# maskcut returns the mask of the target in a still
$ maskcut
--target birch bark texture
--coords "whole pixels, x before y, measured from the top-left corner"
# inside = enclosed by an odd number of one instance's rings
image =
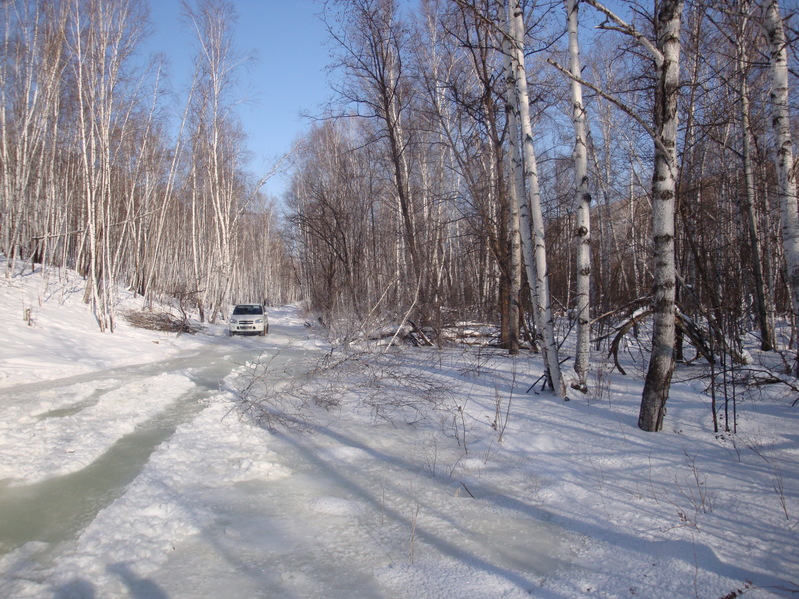
[[[653,50],[656,73],[654,112],[655,137],[654,146],[655,161],[652,186],[653,270],[653,333],[651,354],[643,391],[638,423],[640,429],[652,433],[662,429],[674,366],[676,270],[675,259],[675,206],[677,171],[678,102],[680,69],[680,39],[681,19],[684,6],[683,0],[663,0],[659,5],[655,21],[656,46]]]
[[[521,228],[532,228],[535,279],[530,280],[535,287],[534,299],[543,338],[543,353],[546,366],[554,393],[560,398],[568,399],[558,359],[558,349],[554,333],[554,325],[551,307],[546,252],[545,234],[538,176],[537,162],[533,143],[524,55],[524,25],[523,14],[519,0],[508,0],[507,15],[512,67],[522,141],[527,202],[519,201]]]
[[[591,269],[591,234],[590,211],[591,198],[588,181],[587,168],[586,118],[580,81],[581,69],[578,29],[579,16],[579,0],[563,0],[567,15],[571,80],[572,116],[575,138],[573,153],[576,201],[576,225],[574,233],[576,245],[576,301],[577,341],[574,370],[578,380],[573,384],[583,392],[587,392],[587,375],[590,364],[590,291]]]
[[[533,282],[537,280],[535,268],[535,261],[533,249],[534,245],[525,191],[524,168],[519,132],[518,100],[515,91],[515,73],[512,60],[509,41],[505,39],[505,66],[507,86],[506,97],[506,113],[508,121],[509,138],[509,200],[512,206],[512,212],[519,221],[518,232],[519,250],[523,257],[522,261],[527,276],[530,299],[530,304],[533,308],[533,321],[536,333],[542,330],[539,313],[537,309],[536,288]]]
[[[676,185],[678,177],[677,147],[678,125],[678,105],[680,69],[680,40],[681,22],[684,5],[684,0],[664,0],[656,4],[654,45],[646,36],[595,0],[585,0],[613,21],[611,28],[630,36],[646,49],[653,59],[655,74],[653,128],[637,118],[651,135],[654,143],[654,164],[652,184],[652,273],[653,277],[652,300],[653,320],[652,347],[642,395],[638,424],[639,428],[648,432],[656,432],[662,429],[675,361],[676,298],[675,219]]]
[[[794,328],[799,320],[799,216],[797,216],[797,202],[790,122],[787,47],[787,42],[778,0],[766,0],[765,9],[765,26],[769,44],[770,64],[772,84],[770,95],[770,100],[772,115],[772,125],[775,141],[775,167],[777,175],[777,190],[780,203],[782,238],[786,264],[786,275],[791,299],[793,322]],[[794,375],[799,374],[799,355],[793,366]]]

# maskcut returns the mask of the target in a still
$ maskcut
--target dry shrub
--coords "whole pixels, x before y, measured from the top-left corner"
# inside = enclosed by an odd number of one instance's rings
[[[183,333],[194,334],[202,330],[184,319],[180,319],[168,313],[162,312],[155,312],[144,310],[128,310],[121,313],[128,323],[135,327],[150,330],[181,334]]]
[[[359,411],[365,407],[373,419],[396,424],[411,425],[424,421],[437,423],[444,414],[451,414],[455,408],[451,390],[445,381],[431,373],[424,360],[416,363],[406,355],[348,351],[336,349],[314,362],[307,361],[287,362],[278,358],[280,351],[272,355],[263,354],[245,366],[235,385],[241,411],[270,430],[307,428],[315,422],[314,409]]]

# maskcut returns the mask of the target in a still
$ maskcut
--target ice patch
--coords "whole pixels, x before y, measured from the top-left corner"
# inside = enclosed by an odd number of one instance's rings
[[[360,448],[351,446],[339,446],[321,450],[318,455],[322,459],[336,461],[354,462],[360,460],[369,459],[370,455],[368,452]]]
[[[311,500],[308,505],[313,512],[336,516],[345,516],[352,517],[360,515],[362,511],[361,505],[356,502],[336,497],[318,497]]]

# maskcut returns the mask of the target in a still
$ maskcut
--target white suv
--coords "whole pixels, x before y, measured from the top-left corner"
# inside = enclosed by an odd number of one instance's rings
[[[263,305],[259,304],[239,304],[234,307],[232,314],[229,320],[229,335],[231,336],[238,333],[243,334],[257,334],[262,336],[268,333],[269,328],[267,315]]]

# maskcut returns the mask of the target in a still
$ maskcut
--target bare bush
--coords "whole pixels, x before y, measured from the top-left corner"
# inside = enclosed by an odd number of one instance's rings
[[[683,451],[688,472],[677,470],[672,474],[672,480],[676,493],[668,491],[656,491],[651,476],[651,464],[650,468],[650,485],[655,503],[663,502],[673,507],[679,522],[675,525],[671,525],[661,530],[668,530],[674,528],[687,528],[700,531],[699,522],[704,514],[712,513],[715,506],[715,499],[707,483],[708,478],[707,474],[700,472],[697,462],[697,454],[691,455],[687,450],[683,445]]]
[[[495,417],[491,427],[497,432],[498,438],[498,442],[502,443],[504,439],[504,433],[509,421],[511,407],[513,396],[513,391],[515,387],[517,374],[517,364],[515,359],[512,364],[511,375],[512,376],[507,403],[504,409],[502,405],[503,397],[495,385]]]
[[[381,353],[355,352],[343,350],[331,350],[317,365],[306,383],[306,390],[312,397],[313,404],[325,406],[333,397],[337,406],[345,396],[357,401],[359,405],[368,407],[375,419],[381,419],[394,424],[399,421],[409,425],[424,421],[432,421],[433,414],[443,411],[448,413],[455,408],[450,389],[443,380],[421,367],[414,366],[407,356],[399,352]]]
[[[297,375],[289,369],[287,361],[283,359],[283,351],[277,351],[268,356],[266,352],[261,353],[258,358],[243,365],[243,370],[236,379],[234,387],[239,402],[237,407],[243,417],[248,417],[273,432],[279,428],[299,431],[306,430],[313,421],[313,413],[307,397],[303,390],[303,377]]]
[[[610,405],[612,402],[612,386],[610,376],[610,371],[604,363],[596,363],[591,370],[592,383],[589,387],[589,392],[587,397],[589,404],[592,400],[597,401],[607,400]]]
[[[245,364],[235,386],[241,412],[272,430],[278,429],[307,430],[315,420],[314,411],[320,409],[327,411],[344,409],[345,404],[351,409],[367,408],[375,420],[412,425],[422,422],[438,422],[441,414],[457,414],[457,407],[451,400],[451,392],[442,380],[400,355],[332,350],[314,363],[280,360],[281,351],[270,355],[263,353],[255,360]]]
[[[144,310],[139,311],[135,310],[129,310],[122,313],[128,323],[135,327],[150,330],[180,334],[184,333],[195,334],[201,330],[201,328],[190,323],[186,317],[179,319],[169,313]]]

